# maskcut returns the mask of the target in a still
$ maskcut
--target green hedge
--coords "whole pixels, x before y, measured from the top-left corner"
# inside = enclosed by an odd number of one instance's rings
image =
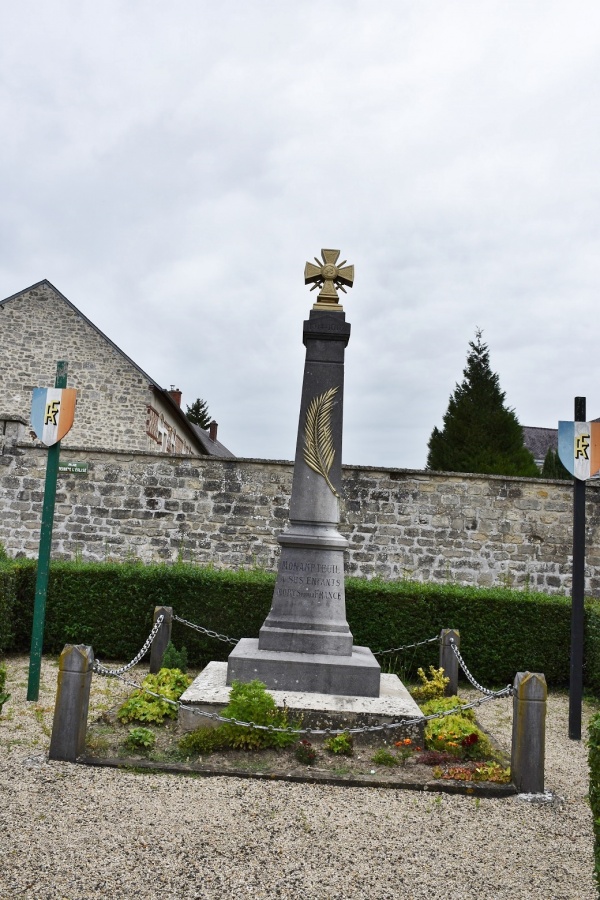
[[[570,598],[495,589],[347,578],[346,585],[347,617],[356,642],[375,651],[410,643],[437,635],[443,626],[460,629],[462,654],[474,676],[487,686],[512,682],[516,671],[543,671],[549,684],[558,688],[569,684]],[[66,642],[90,644],[101,659],[128,659],[137,653],[150,629],[155,605],[172,606],[178,616],[233,637],[255,637],[270,608],[276,576],[259,570],[229,571],[185,565],[158,565],[56,562],[51,564],[44,645],[45,652],[59,653]],[[29,650],[36,567],[35,561],[0,561],[0,649],[24,652]],[[212,659],[226,660],[232,646],[174,623],[172,640],[178,648],[185,643],[191,665],[201,665]],[[600,695],[600,601],[586,602],[585,682],[588,689]],[[395,670],[412,677],[417,667],[438,663],[438,646],[431,645],[381,658],[384,670]]]
[[[4,651],[11,647],[14,637],[14,613],[17,579],[16,573],[14,567],[4,562],[0,562],[0,652]]]
[[[595,864],[595,876],[597,885],[600,893],[600,714],[596,714],[590,721],[589,728],[589,751],[588,756],[590,775],[589,800],[593,816],[595,844],[594,848]]]

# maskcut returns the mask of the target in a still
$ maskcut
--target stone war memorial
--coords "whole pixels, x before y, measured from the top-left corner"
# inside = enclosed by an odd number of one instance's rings
[[[257,679],[264,683],[278,704],[285,702],[289,708],[303,711],[305,724],[343,725],[391,721],[399,716],[419,718],[420,711],[396,675],[383,675],[371,649],[355,645],[345,614],[344,552],[349,545],[338,529],[340,518],[344,380],[344,358],[351,331],[337,293],[354,284],[354,266],[339,262],[339,250],[322,249],[322,260],[305,264],[305,283],[321,289],[302,330],[306,353],[288,527],[278,537],[281,551],[272,605],[257,638],[242,638],[225,663],[211,662],[183,695],[182,701],[213,711],[228,703],[229,687],[234,681],[248,682]],[[184,727],[196,727],[198,717],[191,715]]]

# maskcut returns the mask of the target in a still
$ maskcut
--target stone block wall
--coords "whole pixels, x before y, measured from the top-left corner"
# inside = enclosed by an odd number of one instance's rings
[[[528,586],[552,593],[569,593],[572,532],[572,486],[570,482],[450,474],[396,469],[343,467],[345,496],[342,506],[341,530],[350,542],[346,568],[348,574],[482,585]],[[280,549],[276,539],[287,523],[293,471],[291,462],[259,460],[169,457],[146,453],[119,453],[61,448],[61,461],[87,462],[88,472],[59,474],[53,547],[54,558],[182,560],[225,567],[259,566],[275,570]],[[46,456],[44,449],[6,443],[0,456],[0,540],[11,555],[37,556]],[[587,594],[600,597],[600,486],[589,485],[587,493]]]

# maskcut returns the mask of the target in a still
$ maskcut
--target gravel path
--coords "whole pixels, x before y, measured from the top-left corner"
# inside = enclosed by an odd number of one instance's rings
[[[386,900],[390,898],[448,900],[594,900],[592,818],[586,799],[588,780],[585,742],[568,741],[566,695],[551,695],[547,726],[546,788],[554,794],[551,803],[532,803],[520,797],[500,800],[366,788],[346,788],[224,778],[199,778],[122,772],[47,761],[57,670],[56,660],[44,659],[39,703],[26,703],[27,659],[8,659],[10,699],[0,720],[0,899],[85,900],[92,898],[168,898],[284,898],[308,900]],[[509,747],[512,701],[503,700],[481,707],[479,720]],[[124,688],[117,682],[93,678],[91,716],[113,705]],[[593,710],[586,705],[585,720]]]

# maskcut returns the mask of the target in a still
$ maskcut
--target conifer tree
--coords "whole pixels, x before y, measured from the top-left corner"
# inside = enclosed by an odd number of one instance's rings
[[[498,376],[490,370],[488,346],[482,342],[482,331],[477,329],[475,342],[471,341],[462,383],[457,384],[444,416],[442,429],[434,428],[428,444],[427,468],[434,470],[536,477],[540,474],[532,455],[523,445],[523,431],[514,412],[505,406],[505,393],[501,391]]]
[[[545,457],[541,473],[542,478],[554,479],[571,480],[573,477],[565,467],[559,457],[557,452],[551,448],[549,448]]]
[[[198,397],[191,406],[187,406],[186,413],[187,418],[193,423],[204,429],[208,429],[211,419],[208,410],[207,402]]]

